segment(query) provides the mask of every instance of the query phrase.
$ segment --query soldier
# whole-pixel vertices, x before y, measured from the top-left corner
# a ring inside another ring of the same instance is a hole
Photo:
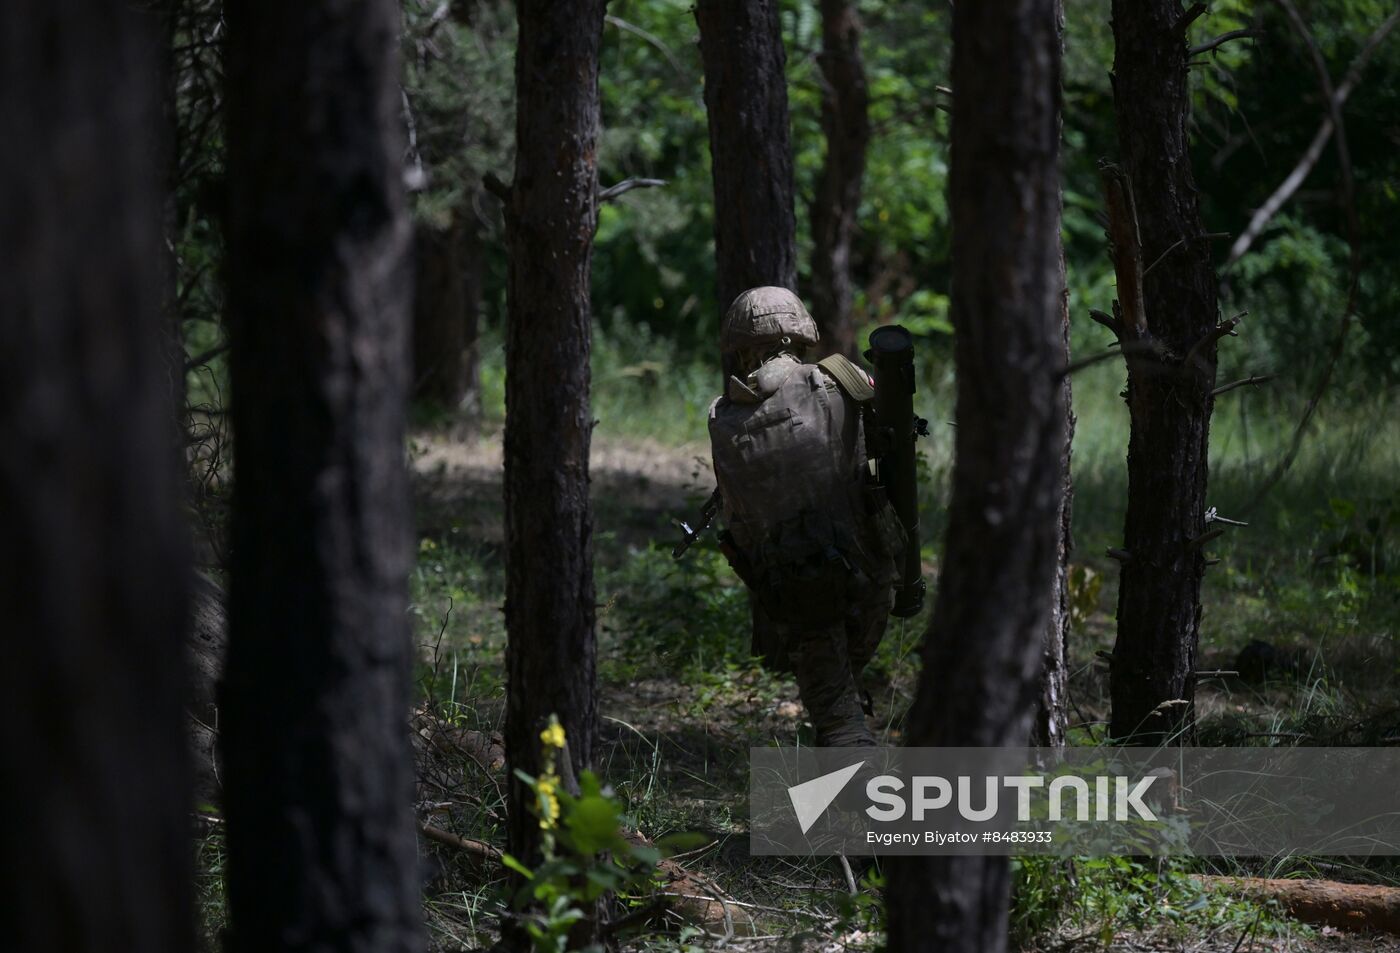
[[[815,323],[795,293],[778,287],[759,287],[742,293],[727,310],[721,334],[721,349],[737,369],[709,410],[709,433],[725,531],[719,537],[726,556],[773,622],[778,645],[756,646],[774,665],[789,660],[821,746],[871,746],[875,743],[864,717],[858,678],[883,636],[897,575],[896,558],[905,541],[900,523],[871,470],[866,439],[873,388],[869,375],[842,356],[829,357],[818,364],[803,363],[802,353],[819,339]]]

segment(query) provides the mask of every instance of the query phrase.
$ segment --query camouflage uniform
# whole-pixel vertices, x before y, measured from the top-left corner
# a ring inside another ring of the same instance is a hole
[[[787,655],[822,746],[873,745],[860,702],[859,675],[878,647],[891,606],[900,530],[897,519],[869,476],[861,407],[873,392],[864,372],[840,358],[805,365],[798,355],[817,340],[816,326],[796,295],[781,288],[757,288],[742,294],[726,313],[721,348],[738,356],[744,378],[730,377],[725,394],[710,405],[709,428],[726,532],[723,537],[732,562],[775,624],[780,646],[762,647],[772,663]]]

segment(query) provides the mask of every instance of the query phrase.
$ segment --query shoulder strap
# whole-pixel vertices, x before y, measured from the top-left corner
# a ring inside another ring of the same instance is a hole
[[[818,366],[835,380],[847,397],[859,404],[865,404],[874,398],[874,389],[868,377],[861,368],[842,355],[834,353],[818,362]]]

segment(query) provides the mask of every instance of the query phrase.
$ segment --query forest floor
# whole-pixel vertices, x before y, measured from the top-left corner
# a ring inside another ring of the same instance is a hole
[[[668,554],[677,537],[671,517],[690,517],[713,484],[705,444],[602,431],[595,435],[592,468],[599,619],[602,732],[595,763],[624,804],[629,822],[651,838],[678,831],[699,832],[705,844],[683,860],[736,901],[729,917],[628,941],[635,949],[840,949],[879,947],[878,868],[867,872],[858,899],[849,896],[844,873],[833,860],[749,857],[747,846],[747,748],[811,738],[793,681],[767,673],[748,656],[747,597],[708,538],[678,564]],[[1206,588],[1202,670],[1234,670],[1238,651],[1256,639],[1268,644],[1266,671],[1249,682],[1230,675],[1206,679],[1199,688],[1203,744],[1396,743],[1400,728],[1394,685],[1396,593],[1378,560],[1388,541],[1380,530],[1364,536],[1373,501],[1362,493],[1357,498],[1322,496],[1307,514],[1310,535],[1284,517],[1280,531],[1223,547],[1224,566]],[[1272,876],[1322,876],[1376,883],[1400,880],[1400,869],[1317,863],[1295,858],[1253,864],[1148,866],[1121,859],[1064,865],[1032,858],[1018,863],[1013,932],[1024,950],[1394,950],[1396,940],[1299,925],[1274,908],[1205,893],[1188,875],[1199,870]],[[440,718],[489,735],[498,730],[502,707],[503,598],[500,434],[490,427],[482,433],[420,430],[412,441],[420,554],[414,584],[423,694]],[[1111,538],[1113,514],[1096,503],[1120,490],[1097,481],[1092,459],[1079,477],[1071,718],[1077,743],[1099,741],[1107,711],[1107,675],[1098,656],[1112,645],[1115,575],[1098,537]],[[467,858],[437,846],[428,899],[435,945],[446,951],[490,946],[500,881]],[[917,651],[926,617],[892,624],[865,680],[875,699],[876,728],[896,744],[917,676]],[[443,792],[434,823],[470,838],[501,844],[501,833],[470,778],[457,777],[466,790]],[[946,482],[946,449],[933,446],[926,470],[930,483]],[[938,490],[931,490],[925,513],[938,513]],[[935,515],[930,537],[943,529]]]

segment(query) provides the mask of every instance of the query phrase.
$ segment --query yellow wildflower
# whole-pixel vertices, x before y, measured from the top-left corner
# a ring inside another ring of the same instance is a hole
[[[555,718],[550,723],[540,734],[540,738],[546,747],[558,750],[563,748],[565,744],[565,731]]]
[[[540,815],[540,828],[547,830],[554,827],[560,815],[560,805],[557,794],[558,777],[550,774],[546,774],[538,779],[536,786],[537,802]]]

